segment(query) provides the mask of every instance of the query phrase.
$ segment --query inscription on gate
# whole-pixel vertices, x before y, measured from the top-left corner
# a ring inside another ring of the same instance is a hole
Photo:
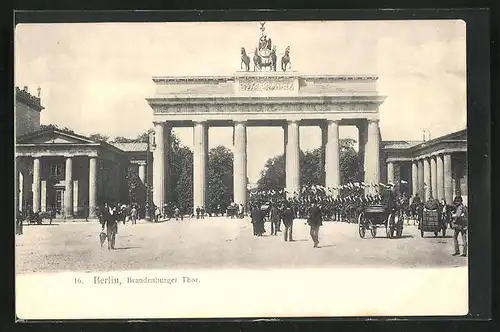
[[[294,90],[294,83],[293,79],[273,79],[257,80],[254,79],[250,80],[240,80],[240,91],[289,91]]]

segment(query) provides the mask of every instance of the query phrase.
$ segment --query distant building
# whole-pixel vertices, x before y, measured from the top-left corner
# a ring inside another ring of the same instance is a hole
[[[32,95],[28,92],[28,87],[25,87],[21,90],[18,86],[15,89],[15,135],[19,136],[38,130],[40,127],[40,116],[41,112],[44,108],[41,104],[40,97]]]
[[[18,205],[20,209],[31,208],[35,211],[46,211],[52,209],[60,210],[60,216],[68,219],[86,217],[95,218],[97,208],[106,202],[113,203],[130,203],[130,196],[127,179],[127,174],[137,174],[139,181],[133,193],[137,203],[144,206],[147,199],[147,192],[150,187],[152,153],[149,149],[149,143],[108,143],[94,140],[67,130],[49,128],[28,133],[17,138],[16,149],[16,175],[18,186]]]
[[[382,155],[385,161],[382,174],[385,175],[385,181],[395,183],[399,190],[413,195],[417,194],[425,200],[431,197],[445,200],[450,204],[455,195],[461,195],[467,203],[468,189],[467,176],[468,172],[467,155],[467,130],[463,129],[428,141],[382,141]]]

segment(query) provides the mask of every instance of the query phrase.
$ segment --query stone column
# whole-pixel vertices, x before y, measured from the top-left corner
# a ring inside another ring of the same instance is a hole
[[[365,182],[372,184],[380,184],[380,137],[378,120],[368,120],[368,127],[367,142],[365,148]],[[372,190],[373,193],[373,187]]]
[[[365,120],[363,120],[363,122],[357,125],[358,131],[358,165],[359,179],[360,183],[365,181],[364,172],[365,174],[365,169],[364,165],[365,161],[365,148],[367,136],[367,125]]]
[[[142,183],[142,184],[146,185],[146,164],[144,163],[140,163],[139,165],[139,169],[138,174],[139,172],[139,178]]]
[[[447,153],[448,154],[444,154],[443,160],[444,186],[444,194],[447,204],[451,204],[453,200],[453,186],[452,171],[452,167],[451,154]]]
[[[33,161],[33,186],[32,190],[33,194],[33,201],[32,208],[35,213],[39,211],[40,211],[40,197],[41,183],[40,174],[41,176],[40,167],[40,159],[38,158],[34,158]]]
[[[328,138],[328,127],[326,124],[322,124],[321,126],[320,124],[321,136],[321,148],[322,150],[321,163],[323,166],[322,178],[324,187],[327,187],[326,180],[326,164],[327,160],[326,153]]]
[[[424,185],[424,163],[423,159],[419,159],[418,162],[418,193],[421,198],[421,200],[424,200],[425,196]]]
[[[444,175],[443,160],[443,156],[441,155],[437,155],[436,158],[436,197],[440,200],[445,198],[444,195]],[[447,201],[447,204],[452,203]]]
[[[164,129],[165,123],[159,122],[154,123],[155,139],[154,137],[155,145],[153,155],[153,201],[154,205],[160,207],[161,210],[164,204],[165,170],[165,146]]]
[[[417,192],[418,194],[418,165],[416,160],[412,161],[412,194],[414,197]]]
[[[394,162],[387,162],[387,182],[390,183],[395,184],[394,181],[395,176],[394,171]]]
[[[41,180],[41,195],[40,199],[41,203],[40,204],[41,208],[39,209],[43,212],[46,212],[47,210],[47,181],[43,180]]]
[[[430,193],[431,197],[436,198],[437,198],[437,171],[436,158],[435,156],[431,156],[430,159],[430,166],[431,184],[431,188]]]
[[[245,122],[235,122],[234,127],[234,153],[233,178],[234,184],[233,188],[234,194],[233,201],[238,204],[242,204],[246,207],[247,187],[247,139],[246,126]]]
[[[24,206],[24,176],[23,172],[18,172],[18,208],[21,212],[23,210]]]
[[[340,184],[340,163],[339,140],[339,121],[328,121],[327,126],[327,131],[328,131],[326,148],[325,167],[325,186],[328,188],[337,188]],[[338,191],[334,190],[333,192],[335,195]]]
[[[204,159],[205,170],[204,177],[205,179],[204,200],[205,212],[207,209],[208,199],[209,195],[208,190],[208,179],[209,157],[209,127],[207,124],[204,128],[203,132],[204,136],[204,141],[205,143],[203,149],[204,147],[204,155],[205,161]]]
[[[423,164],[424,172],[424,201],[426,201],[430,198],[431,184],[430,164],[430,159],[428,158],[424,158]]]
[[[65,174],[65,180],[64,203],[64,218],[73,218],[73,183],[72,168],[73,162],[72,157],[66,157]]]
[[[287,126],[287,133],[286,156],[286,190],[289,197],[294,197],[300,190],[300,165],[299,156],[300,158],[299,128],[298,121],[288,121]]]
[[[172,126],[168,122],[164,124],[164,157],[163,155],[164,170],[163,174],[164,178],[163,188],[164,196],[164,200],[163,198],[164,203],[169,203],[172,199],[172,195],[171,188],[172,190],[170,175],[171,177],[170,169],[169,164],[170,166],[170,156],[171,138],[171,134]]]
[[[89,209],[88,214],[88,218],[97,218],[96,210],[97,206],[97,157],[89,157],[89,185],[88,190],[89,198],[88,203]]]
[[[206,135],[205,133],[207,126],[205,122],[195,122],[194,129],[194,144],[193,167],[193,208],[204,206],[206,201],[206,171],[207,167],[206,162],[206,154],[208,142],[206,140]]]

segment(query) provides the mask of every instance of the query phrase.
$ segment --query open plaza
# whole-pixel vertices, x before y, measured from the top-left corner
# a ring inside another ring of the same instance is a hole
[[[195,269],[250,268],[254,269],[305,268],[382,267],[419,268],[462,267],[467,265],[467,258],[451,256],[453,247],[450,229],[445,238],[428,233],[422,239],[416,225],[405,226],[402,238],[388,239],[382,229],[375,239],[369,235],[363,239],[359,238],[357,224],[326,222],[320,229],[318,248],[313,248],[308,229],[304,220],[296,219],[293,228],[294,242],[285,242],[282,231],[275,236],[270,236],[270,224],[266,223],[266,232],[263,237],[253,237],[250,219],[234,219],[223,217],[200,219],[171,220],[159,223],[140,221],[135,225],[128,223],[119,225],[115,251],[100,248],[98,237],[101,225],[96,222],[66,222],[56,219],[52,225],[36,225],[24,226],[24,235],[16,238],[16,273],[80,271],[84,272],[171,269]]]

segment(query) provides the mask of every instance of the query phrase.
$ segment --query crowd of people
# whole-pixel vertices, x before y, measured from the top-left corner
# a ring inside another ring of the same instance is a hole
[[[330,189],[320,186],[313,186],[305,187],[294,195],[288,198],[285,190],[271,190],[252,193],[250,199],[250,214],[254,236],[261,236],[265,231],[264,224],[267,219],[271,222],[271,235],[276,235],[276,231],[280,231],[281,221],[286,226],[285,241],[293,241],[292,232],[294,218],[306,219],[310,227],[310,233],[314,246],[317,247],[319,242],[319,229],[323,221],[357,222],[357,218],[367,205],[383,205],[389,210],[397,213],[406,220],[408,224],[412,219],[414,224],[422,221],[424,210],[439,210],[439,215],[454,231],[454,256],[459,254],[458,235],[462,236],[463,250],[462,257],[467,255],[467,210],[463,203],[461,196],[457,196],[451,204],[447,204],[444,199],[440,201],[431,196],[424,203],[416,193],[413,197],[409,197],[404,193],[397,193],[394,184],[384,184],[372,185],[372,194],[365,194],[366,183],[349,183],[338,188]],[[337,195],[330,195],[333,191]]]
[[[118,231],[118,225],[121,221],[124,225],[128,220],[132,224],[136,224],[138,219],[143,219],[149,214],[153,222],[158,222],[164,219],[168,220],[172,218],[183,220],[185,215],[189,215],[193,218],[204,219],[206,215],[211,216],[222,216],[243,218],[247,213],[250,217],[254,236],[262,236],[265,232],[265,222],[269,220],[271,227],[271,235],[275,235],[283,230],[285,241],[293,241],[293,219],[306,219],[310,227],[310,234],[314,247],[318,247],[319,241],[319,229],[323,221],[356,222],[358,217],[365,207],[369,205],[384,205],[391,211],[399,211],[404,216],[408,224],[412,219],[414,224],[422,220],[424,210],[440,210],[440,216],[446,217],[454,233],[453,239],[455,248],[454,255],[459,255],[458,237],[461,236],[464,248],[462,256],[467,254],[467,209],[463,204],[461,196],[457,196],[451,204],[447,204],[445,200],[438,201],[432,197],[423,202],[417,194],[410,198],[404,193],[398,193],[393,184],[385,184],[369,185],[362,183],[349,183],[336,188],[327,188],[316,185],[303,187],[300,192],[290,195],[284,190],[275,190],[259,191],[250,193],[248,210],[241,204],[232,203],[228,204],[219,204],[208,211],[202,206],[192,208],[187,211],[172,203],[167,204],[161,209],[157,206],[141,206],[137,204],[105,204],[96,211],[102,226],[102,231],[106,230],[109,249],[114,249],[115,238]],[[33,218],[32,214],[19,211],[16,217],[16,234],[23,234],[23,220]],[[364,190],[371,186],[371,190]]]

